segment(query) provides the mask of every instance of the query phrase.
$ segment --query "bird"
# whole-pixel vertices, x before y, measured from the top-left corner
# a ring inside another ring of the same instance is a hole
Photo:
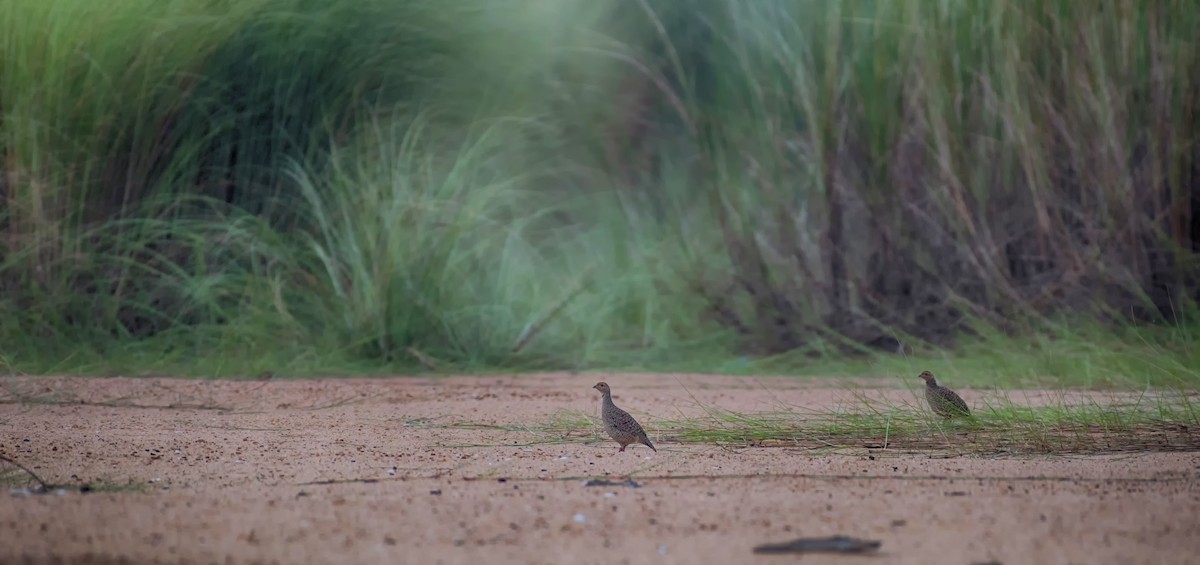
[[[953,391],[945,387],[938,385],[935,376],[929,371],[923,371],[919,376],[926,381],[925,396],[932,410],[937,414],[947,419],[957,416],[966,416],[970,414],[970,410],[964,400]]]
[[[627,446],[634,443],[640,443],[657,452],[641,425],[628,413],[615,405],[612,400],[610,386],[605,382],[599,382],[592,387],[602,393],[602,418],[604,427],[609,436],[620,444],[619,452],[624,452]]]

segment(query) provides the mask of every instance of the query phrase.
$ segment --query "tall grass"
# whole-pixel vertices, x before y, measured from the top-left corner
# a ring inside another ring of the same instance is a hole
[[[1048,375],[1078,383],[1197,383],[1195,304],[1200,297],[1198,156],[1200,57],[1195,36],[1200,10],[1187,1],[1118,2],[1085,11],[1072,2],[711,0],[687,3],[411,1],[319,2],[292,0],[225,2],[118,0],[101,8],[74,0],[0,6],[0,309],[0,356],[27,371],[168,369],[216,375],[270,369],[297,373],[394,370],[424,365],[444,369],[599,367],[822,370],[862,355],[884,364],[947,363],[977,375],[1004,370],[1026,380]]]
[[[700,272],[698,290],[708,298],[713,316],[767,352],[788,351],[825,339],[895,348],[899,342],[936,341],[978,324],[1013,329],[1050,311],[1068,311],[1100,320],[1178,320],[1197,296],[1195,206],[1198,54],[1189,30],[1198,13],[1189,3],[1121,4],[1084,12],[1069,2],[756,2],[707,2],[700,18],[663,13],[661,80],[689,104],[684,115],[667,108],[657,116],[697,127],[694,174],[665,189],[686,192],[709,228],[682,242],[680,252]],[[700,31],[689,34],[666,27],[671,24]],[[674,44],[677,35],[693,43]]]

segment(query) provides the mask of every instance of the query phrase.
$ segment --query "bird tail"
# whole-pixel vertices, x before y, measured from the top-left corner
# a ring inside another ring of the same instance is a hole
[[[649,437],[643,437],[643,443],[653,450],[655,452],[657,452],[657,449],[655,447],[648,438]]]

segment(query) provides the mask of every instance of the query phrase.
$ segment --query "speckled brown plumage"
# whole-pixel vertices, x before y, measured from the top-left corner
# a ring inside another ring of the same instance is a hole
[[[931,409],[937,414],[947,419],[957,416],[965,416],[970,414],[970,410],[964,400],[950,389],[938,385],[934,375],[928,371],[924,371],[919,376],[926,381],[925,395]]]
[[[635,443],[644,444],[656,452],[657,451],[640,424],[629,414],[615,405],[611,397],[611,390],[608,384],[604,382],[600,382],[592,387],[602,393],[602,419],[605,430],[612,438],[620,444],[620,452],[625,451],[626,446]]]

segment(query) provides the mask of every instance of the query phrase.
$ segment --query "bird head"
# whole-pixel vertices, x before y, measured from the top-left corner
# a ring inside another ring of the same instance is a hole
[[[933,374],[929,371],[923,371],[919,376],[928,384],[932,386],[936,386],[936,380]]]
[[[610,389],[609,385],[605,382],[599,382],[592,387],[602,393],[610,393]]]

